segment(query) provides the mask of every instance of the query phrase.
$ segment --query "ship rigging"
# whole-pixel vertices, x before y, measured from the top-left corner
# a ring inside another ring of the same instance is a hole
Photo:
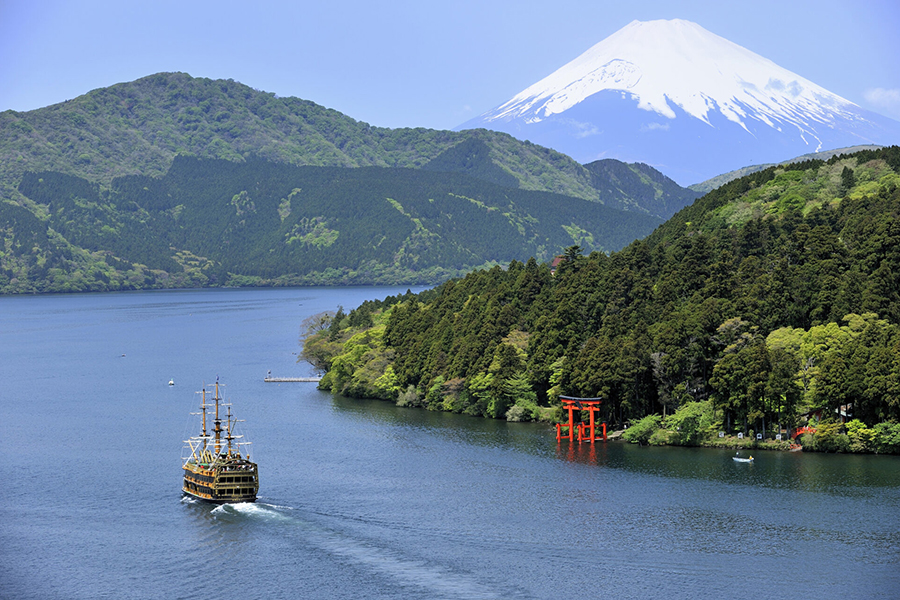
[[[217,378],[212,403],[207,402],[207,391],[205,387],[200,391],[201,397],[200,412],[191,414],[201,416],[201,427],[200,434],[185,440],[185,454],[182,458],[183,464],[183,493],[194,498],[219,503],[255,502],[259,487],[257,464],[250,461],[249,452],[242,454],[241,447],[251,444],[242,440],[243,436],[235,434],[235,424],[241,421],[234,418],[231,412],[231,404],[225,403],[220,395],[220,385]],[[208,411],[214,409],[212,432],[207,429]],[[220,407],[226,408],[227,412],[224,421],[220,416]]]

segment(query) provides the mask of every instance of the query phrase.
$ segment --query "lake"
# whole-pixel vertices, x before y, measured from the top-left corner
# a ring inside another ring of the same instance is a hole
[[[728,450],[636,447],[621,443],[560,444],[547,424],[508,423],[331,396],[308,383],[264,383],[264,375],[305,376],[310,368],[296,362],[300,324],[308,315],[406,291],[406,287],[169,291],[0,298],[0,507],[0,598],[184,598],[199,597],[405,599],[613,597],[618,598],[900,598],[900,457],[757,452],[755,465],[734,463]],[[197,430],[198,391],[218,377],[260,468],[259,502],[220,507],[181,498],[182,441]]]

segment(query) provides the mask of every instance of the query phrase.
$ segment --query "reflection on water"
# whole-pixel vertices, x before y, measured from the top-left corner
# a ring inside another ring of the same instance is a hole
[[[607,466],[609,458],[608,453],[608,442],[581,443],[565,440],[557,443],[557,456],[570,462],[600,466]]]
[[[622,442],[556,442],[554,429],[546,423],[516,423],[420,409],[398,408],[389,402],[324,396],[322,401],[330,402],[334,409],[362,423],[387,425],[397,431],[420,429],[449,440],[474,445],[510,448],[536,456],[553,456],[574,463],[619,469],[655,476],[682,479],[702,479],[726,483],[825,493],[842,496],[873,488],[900,489],[900,461],[894,456],[848,455],[755,451],[755,462],[750,464],[733,462],[734,450],[724,449],[638,446]]]

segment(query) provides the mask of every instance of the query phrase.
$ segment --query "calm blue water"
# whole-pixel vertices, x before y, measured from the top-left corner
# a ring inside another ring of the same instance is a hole
[[[900,598],[900,458],[758,453],[756,465],[734,464],[728,451],[634,447],[622,444],[558,446],[548,426],[511,424],[333,397],[307,384],[265,384],[264,375],[306,375],[308,370],[295,363],[300,322],[310,314],[404,291],[396,288],[219,290],[0,298],[0,598],[189,598],[193,597],[407,599],[609,597],[620,598]],[[181,499],[180,455],[198,403],[195,392],[219,375],[260,468],[260,502],[219,508]]]

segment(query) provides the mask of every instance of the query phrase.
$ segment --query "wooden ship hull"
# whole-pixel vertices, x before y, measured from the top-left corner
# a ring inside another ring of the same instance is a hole
[[[213,469],[194,463],[184,464],[183,493],[198,499],[218,503],[255,502],[259,486],[258,480],[257,465],[246,460],[244,464],[223,468]]]
[[[250,443],[237,441],[243,437],[234,434],[234,426],[238,421],[232,418],[229,404],[224,404],[219,395],[219,384],[217,380],[213,399],[215,409],[212,432],[207,430],[207,411],[213,407],[206,402],[206,388],[202,390],[203,397],[200,413],[194,413],[202,416],[201,434],[185,441],[187,453],[183,458],[183,494],[202,500],[221,504],[228,503],[255,502],[259,488],[258,466],[250,460],[249,452],[244,456],[239,448]],[[219,417],[220,406],[228,407],[228,414],[224,420]]]

